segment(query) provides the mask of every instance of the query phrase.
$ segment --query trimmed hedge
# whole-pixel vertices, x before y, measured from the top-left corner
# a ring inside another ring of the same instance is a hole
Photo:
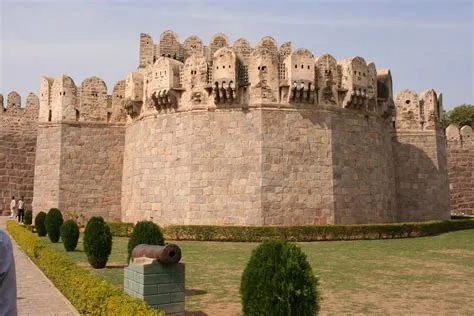
[[[105,267],[112,249],[112,235],[109,226],[104,221],[102,217],[92,217],[88,222],[85,229],[83,242],[84,250],[87,256],[88,261],[91,266],[96,269],[101,269]]]
[[[27,210],[26,212],[25,210],[24,219],[24,224],[27,225],[31,225],[32,223],[32,212],[31,210]]]
[[[64,221],[61,213],[59,209],[55,208],[51,208],[47,214],[45,220],[45,224],[47,232],[49,238],[52,243],[55,243],[59,242],[60,236],[60,228]]]
[[[217,226],[195,225],[183,225],[169,226],[162,229],[166,240],[219,241],[248,242],[259,242],[270,239],[279,239],[291,241],[319,241],[342,240],[406,238],[438,235],[447,232],[468,229],[474,229],[474,220],[470,219],[452,220],[388,224],[348,225],[317,225],[295,226]]]
[[[127,247],[128,252],[128,256],[127,260],[129,261],[133,250],[136,246],[141,244],[158,245],[163,245],[165,244],[163,236],[160,227],[151,221],[139,221],[135,226],[133,230],[132,234],[129,239]]]
[[[64,224],[60,227],[60,231],[61,239],[63,243],[64,247],[67,252],[73,251],[76,249],[78,242],[80,234],[79,228],[77,224],[74,220],[68,220],[64,222]]]
[[[84,269],[79,267],[62,254],[44,244],[41,239],[13,221],[7,221],[7,229],[12,237],[45,274],[76,308],[80,314],[105,315],[152,315],[165,316],[164,312],[155,310],[140,300],[132,297],[107,282],[99,277]]]
[[[468,229],[474,229],[474,219],[470,219],[421,222],[412,222],[388,224],[342,225],[315,225],[293,226],[226,226],[204,225],[175,225],[160,228],[166,240],[215,241],[252,242],[259,242],[270,239],[280,239],[292,241],[320,241],[343,240],[378,239],[408,238],[438,235],[447,232]],[[133,223],[113,222],[111,229],[113,236],[124,237],[130,237],[133,229]]]
[[[130,237],[133,231],[134,225],[133,223],[121,222],[114,221],[112,222],[107,222],[108,226],[109,224],[110,230],[111,232],[114,237]]]
[[[47,235],[47,232],[45,224],[46,214],[45,212],[40,212],[36,215],[35,220],[35,226],[38,236],[42,237]]]
[[[280,240],[267,240],[254,249],[241,278],[240,290],[243,315],[255,315],[282,316],[286,315],[313,316],[320,310],[320,300],[317,286],[319,280],[315,277],[305,254],[296,244]]]

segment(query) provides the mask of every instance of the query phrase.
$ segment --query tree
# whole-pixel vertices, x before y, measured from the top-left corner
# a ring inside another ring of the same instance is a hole
[[[445,128],[451,124],[455,125],[459,127],[466,126],[464,125],[474,126],[474,105],[470,104],[462,104],[457,106],[451,110],[445,113],[444,118],[444,124]]]

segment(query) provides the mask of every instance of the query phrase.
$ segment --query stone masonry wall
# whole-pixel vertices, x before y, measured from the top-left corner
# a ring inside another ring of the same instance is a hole
[[[379,118],[344,114],[342,110],[286,110],[265,108],[246,111],[239,110],[197,111],[147,117],[129,126],[126,133],[122,195],[122,217],[124,221],[136,221],[142,219],[152,219],[161,224],[295,225],[302,224],[389,222],[394,220],[395,196],[391,147],[388,141],[390,137]],[[334,214],[335,204],[338,208],[338,214]]]
[[[458,128],[449,126],[447,130],[447,134],[448,140],[447,144],[448,162],[448,168],[450,185],[451,203],[451,211],[456,213],[474,210],[474,135],[470,126],[466,126],[462,127],[462,134],[461,136]]]
[[[35,214],[41,211],[47,212],[51,208],[59,206],[60,197],[59,194],[61,155],[61,137],[62,129],[61,124],[55,123],[39,124],[38,131],[34,172],[34,193],[32,207]]]
[[[396,221],[396,201],[395,180],[392,149],[390,142],[390,130],[382,119],[375,115],[367,115],[345,111],[339,113],[332,113],[331,121],[332,133],[332,159],[331,163],[333,167],[333,189],[335,209],[335,224],[387,223]]]
[[[88,218],[95,215],[99,215],[111,219],[120,219],[121,210],[120,203],[124,137],[125,129],[121,124],[113,125],[98,123],[66,122],[68,123],[41,123],[38,129],[38,140],[35,170],[34,212],[45,211],[52,207],[57,207],[64,212],[71,211],[80,212]]]
[[[246,113],[238,111],[186,112],[169,115],[150,116],[127,127],[125,146],[122,194],[122,220],[127,221],[135,221],[143,219],[152,219],[161,224],[231,224],[235,225],[262,224],[260,206],[260,114],[252,112]]]
[[[106,218],[119,220],[121,215],[121,188],[123,161],[123,153],[125,128],[120,125],[115,126],[97,123],[73,123],[63,125],[62,131],[60,192],[61,196],[59,208],[64,211],[79,211],[87,217],[99,215]]]
[[[34,170],[36,139],[38,108],[38,99],[36,95],[30,94],[27,99],[26,107],[21,107],[19,95],[15,93],[10,93],[8,99],[8,106],[5,110],[3,107],[3,96],[0,105],[0,211],[8,209],[13,195],[18,200],[22,194],[24,196],[27,209],[31,209],[31,203],[33,195]]]
[[[400,131],[393,136],[393,146],[396,180],[398,215],[398,221],[423,221],[437,219],[449,219],[449,194],[447,172],[446,149],[446,138],[440,132],[434,131]]]

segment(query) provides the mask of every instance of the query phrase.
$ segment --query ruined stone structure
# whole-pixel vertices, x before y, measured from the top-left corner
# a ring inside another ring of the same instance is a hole
[[[232,44],[224,34],[216,34],[206,46],[196,35],[181,42],[173,31],[165,31],[156,44],[148,34],[140,34],[139,67],[116,84],[110,97],[103,81],[95,77],[87,79],[77,86],[69,76],[42,79],[36,154],[33,207],[35,212],[52,207],[132,221],[151,219],[163,225],[172,224],[279,225],[374,223],[449,218],[449,195],[446,159],[446,139],[441,125],[442,99],[434,90],[428,90],[420,96],[409,89],[393,97],[391,72],[359,57],[337,60],[329,54],[315,56],[308,49],[293,49],[290,42],[278,46],[272,37],[264,37],[253,47],[243,37]]]
[[[35,155],[39,102],[39,98],[31,92],[27,97],[25,105],[22,107],[20,95],[16,91],[12,91],[7,96],[6,103],[4,103],[4,97],[0,93],[0,211],[8,209],[13,195],[17,200],[23,195],[27,206],[30,210],[31,203],[33,196],[33,186]]]
[[[463,213],[467,211],[474,211],[474,133],[471,126],[464,126],[459,129],[457,126],[451,125],[446,130],[448,149],[448,168],[450,184],[451,206],[451,211],[458,213]]]

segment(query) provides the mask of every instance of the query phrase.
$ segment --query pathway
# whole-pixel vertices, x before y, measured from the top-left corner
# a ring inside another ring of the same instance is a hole
[[[42,316],[57,315],[59,316],[80,315],[70,303],[62,294],[42,272],[29,258],[20,248],[12,238],[17,278],[17,307],[19,316]],[[0,216],[0,228],[8,233],[5,226],[8,216]]]

